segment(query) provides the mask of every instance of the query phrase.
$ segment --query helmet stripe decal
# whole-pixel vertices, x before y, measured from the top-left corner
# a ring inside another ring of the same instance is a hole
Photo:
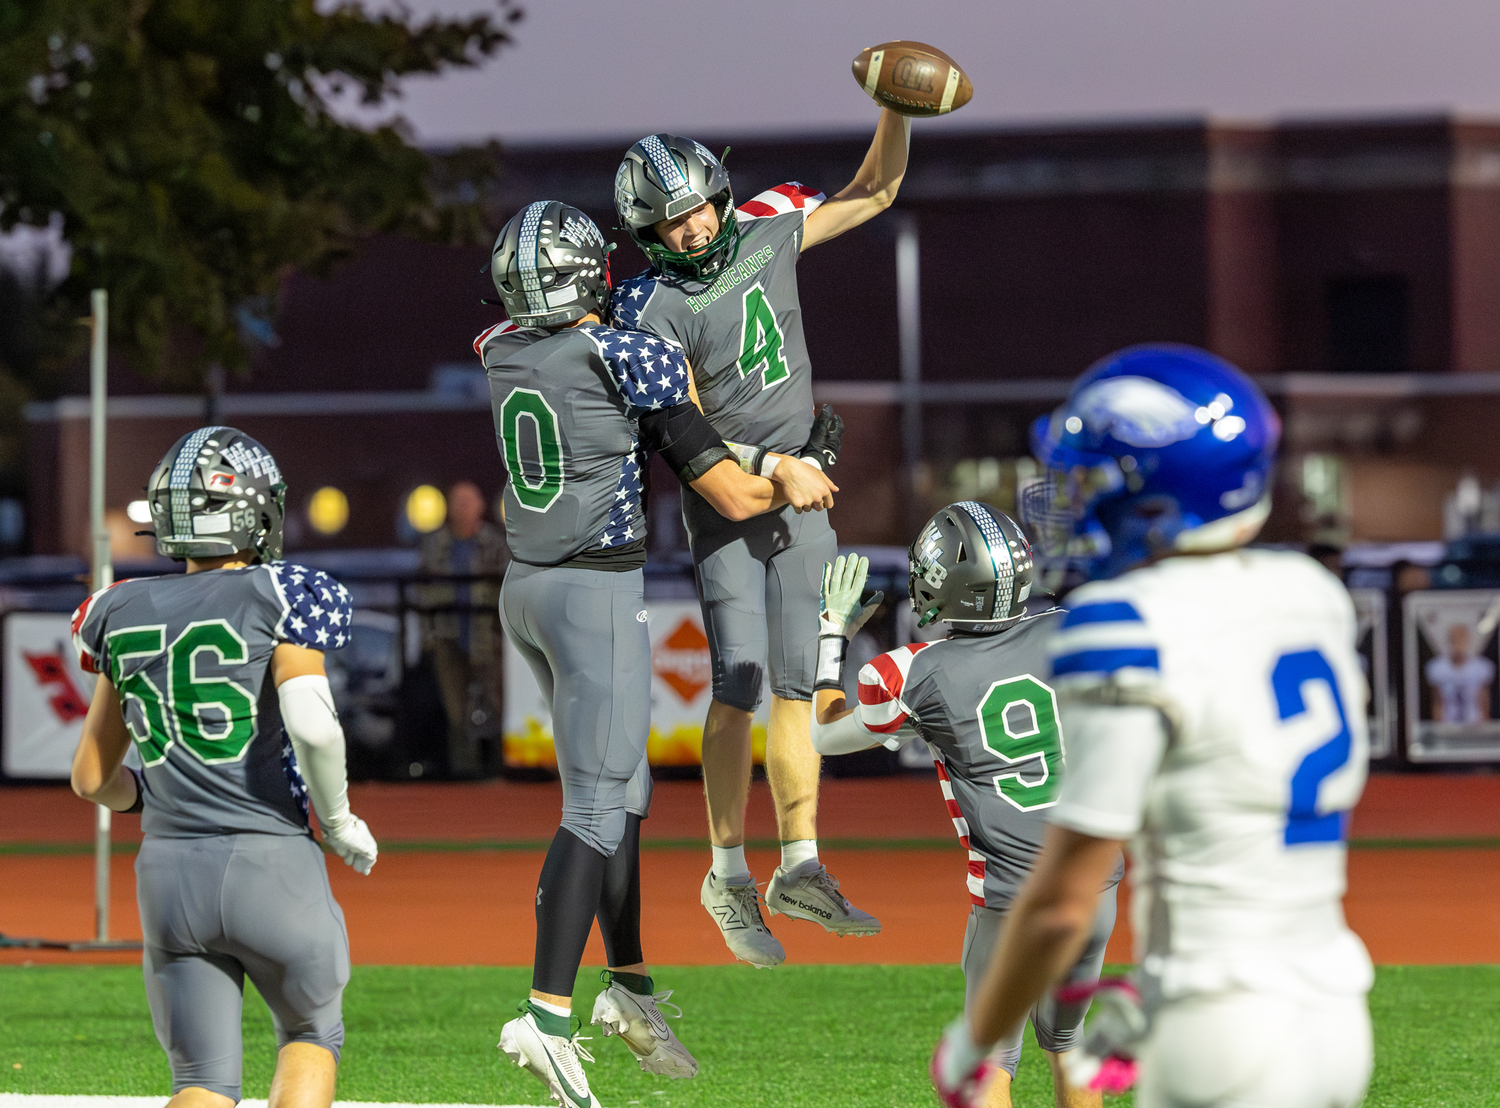
[[[540,258],[538,241],[541,219],[550,202],[538,201],[530,205],[525,211],[518,234],[517,253],[517,264],[528,309],[534,314],[545,314],[548,310],[538,274]]]
[[[671,199],[678,199],[689,191],[689,182],[665,146],[657,135],[651,135],[641,140],[640,145],[663,187]]]
[[[986,541],[996,582],[992,619],[1002,619],[1010,609],[1015,576],[1015,567],[1007,539],[985,506],[977,502],[960,502],[954,506],[961,509],[970,516]],[[1004,558],[1003,568],[1001,561],[1002,554]]]
[[[208,426],[195,431],[187,438],[174,461],[168,480],[174,537],[189,538],[193,535],[190,508],[190,490],[191,478],[197,467],[201,451],[208,439],[223,428],[216,426]]]

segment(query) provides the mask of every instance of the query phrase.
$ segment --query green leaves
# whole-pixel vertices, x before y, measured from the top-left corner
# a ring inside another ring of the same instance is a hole
[[[434,162],[411,144],[400,119],[371,129],[349,125],[334,110],[351,96],[367,106],[387,103],[402,76],[478,65],[509,41],[508,27],[521,15],[509,0],[496,0],[494,14],[415,24],[406,13],[371,16],[352,3],[321,11],[308,0],[0,0],[0,230],[61,214],[73,254],[71,275],[51,297],[67,305],[60,319],[85,314],[88,288],[105,287],[111,294],[112,343],[141,369],[172,384],[194,385],[208,364],[243,365],[249,355],[235,318],[238,305],[257,298],[274,303],[280,280],[292,268],[322,273],[371,233],[393,231],[471,240],[484,234],[472,201],[494,164],[493,156],[456,155],[434,184]],[[59,352],[82,338],[60,330],[51,336]]]

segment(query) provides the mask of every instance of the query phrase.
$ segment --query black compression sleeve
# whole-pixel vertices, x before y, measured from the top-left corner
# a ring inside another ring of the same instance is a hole
[[[639,417],[642,444],[660,454],[684,484],[698,479],[719,462],[733,457],[721,438],[694,404],[685,403],[646,413]]]

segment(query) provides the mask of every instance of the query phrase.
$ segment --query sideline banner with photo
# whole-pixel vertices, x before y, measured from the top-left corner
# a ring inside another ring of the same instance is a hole
[[[1500,648],[1495,631],[1500,621],[1500,590],[1436,590],[1411,593],[1405,599],[1404,640],[1408,758],[1413,761],[1473,761],[1500,758],[1500,699],[1497,695],[1496,673],[1500,666]]]
[[[709,650],[697,600],[646,601],[648,628],[652,644],[651,719],[648,756],[654,766],[692,766],[701,764],[703,726],[712,694]],[[507,767],[556,767],[549,708],[528,665],[506,635],[504,649],[504,683],[503,757]],[[756,763],[764,763],[770,691],[766,685],[752,725],[753,756]]]
[[[1388,660],[1387,600],[1384,590],[1373,588],[1355,588],[1349,590],[1357,617],[1357,650],[1369,688],[1368,719],[1371,759],[1387,758],[1393,753],[1395,712]]]
[[[3,650],[3,731],[0,735],[0,767],[8,777],[67,779],[87,711],[92,681],[81,672],[72,640],[69,613],[11,612],[4,617]]]

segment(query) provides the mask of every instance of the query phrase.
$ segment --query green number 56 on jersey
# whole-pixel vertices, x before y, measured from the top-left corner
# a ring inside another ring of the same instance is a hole
[[[190,623],[169,646],[165,644],[165,625],[137,626],[114,631],[108,635],[110,675],[120,697],[128,729],[146,767],[162,763],[173,743],[179,741],[206,765],[240,761],[255,732],[257,701],[242,685],[228,678],[199,675],[203,654],[212,655],[217,665],[238,665],[248,661],[247,643],[223,618]],[[167,653],[167,688],[163,691],[150,676],[145,662],[126,674],[128,660],[155,658]],[[140,715],[130,710],[133,702]]]

